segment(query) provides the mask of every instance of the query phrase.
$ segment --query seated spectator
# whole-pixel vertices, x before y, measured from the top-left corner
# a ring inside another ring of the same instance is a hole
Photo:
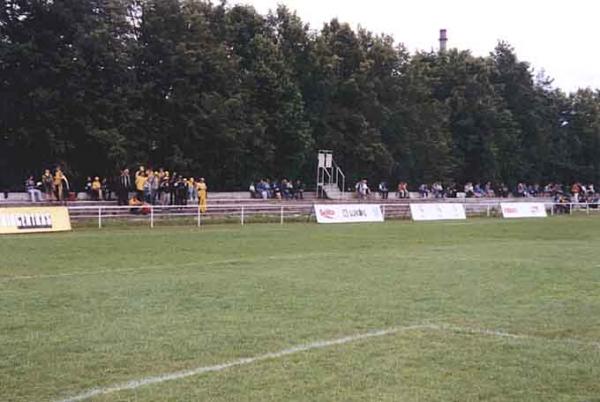
[[[90,176],[88,176],[86,180],[85,187],[85,192],[89,200],[93,199],[92,186],[92,180]]]
[[[587,187],[587,191],[588,195],[592,195],[592,196],[596,194],[595,188],[593,184],[589,184]]]
[[[478,198],[485,196],[485,193],[480,184],[481,183],[476,183],[473,189],[474,196]]]
[[[273,190],[272,181],[271,183],[270,179],[265,179],[264,184],[265,182],[264,187],[265,189],[267,194],[267,198],[273,198]]]
[[[378,187],[378,192],[380,193],[381,197],[381,199],[388,199],[388,196],[389,192],[387,184],[385,181],[381,181]]]
[[[435,199],[436,198],[443,198],[444,196],[443,187],[441,183],[439,182],[435,182],[432,186],[432,191]]]
[[[557,205],[554,206],[555,212],[558,214],[566,214],[570,213],[571,207],[571,199],[567,196],[566,195],[557,193],[554,198],[554,201]]]
[[[496,187],[495,193],[496,193],[498,197],[505,198],[509,196],[509,190],[505,183],[503,182]]]
[[[299,180],[296,180],[296,181],[293,187],[294,198],[297,199],[303,199],[304,188],[304,184]]]
[[[272,189],[272,197],[276,199],[281,200],[282,197],[281,192],[281,188],[279,183],[275,180],[275,182],[274,180],[271,187]]]
[[[293,186],[291,182],[286,179],[283,179],[281,183],[281,189],[282,195],[284,199],[289,200],[293,198]]]
[[[145,215],[149,213],[150,212],[149,208],[149,204],[143,202],[137,198],[137,195],[134,195],[129,201],[130,211],[132,214],[139,215]]]
[[[456,184],[455,183],[451,183],[447,188],[445,194],[446,197],[451,198],[457,198],[457,194],[458,192],[456,188]]]
[[[428,187],[427,184],[421,184],[419,187],[419,191],[421,198],[428,198],[430,192]]]
[[[30,176],[26,179],[25,183],[25,187],[30,197],[31,202],[33,203],[42,201],[42,193],[39,189],[33,177],[34,176]]]
[[[258,196],[254,182],[252,182],[251,184],[250,182],[249,188],[250,198],[254,199],[257,198],[258,198]]]
[[[489,197],[494,197],[495,195],[491,182],[488,181],[485,185],[484,188],[484,196]]]
[[[355,186],[356,191],[358,199],[367,199],[368,195],[370,194],[370,190],[366,179],[362,179],[357,182]]]
[[[398,184],[397,191],[397,197],[400,198],[405,199],[409,198],[409,195],[408,186],[406,182],[401,182]]]
[[[464,189],[465,197],[470,198],[475,196],[474,189],[472,182],[468,182],[464,185]]]
[[[268,198],[268,190],[266,181],[263,179],[261,179],[256,186],[256,191],[259,197],[259,198],[266,199]]]

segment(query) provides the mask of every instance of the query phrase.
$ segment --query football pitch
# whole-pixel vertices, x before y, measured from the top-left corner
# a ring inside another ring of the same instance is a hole
[[[562,216],[539,220],[474,219],[455,223],[417,223],[398,221],[379,224],[321,226],[310,224],[185,227],[143,228],[139,227],[85,228],[62,234],[0,237],[0,401],[373,401],[600,401],[600,217]]]

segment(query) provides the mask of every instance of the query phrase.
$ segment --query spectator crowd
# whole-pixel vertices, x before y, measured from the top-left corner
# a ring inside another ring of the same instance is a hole
[[[484,184],[469,182],[460,187],[454,183],[444,186],[442,182],[438,181],[431,184],[424,183],[419,185],[414,193],[418,193],[418,197],[425,199],[430,198],[440,199],[445,198],[501,198],[514,197],[518,198],[551,197],[557,202],[578,203],[600,203],[600,193],[597,193],[594,184],[583,184],[577,181],[570,186],[565,186],[559,183],[549,183],[544,186],[537,184],[528,184],[520,182],[512,189],[503,182],[495,185],[488,181]],[[372,193],[366,179],[360,179],[355,186],[355,191],[357,199],[368,199]],[[396,188],[396,197],[403,200],[411,197],[407,182],[400,181]],[[381,181],[376,189],[380,199],[388,199],[389,193],[389,188],[386,181]]]
[[[113,178],[94,176],[88,176],[84,183],[83,188],[89,200],[100,201],[112,201],[115,195],[118,205],[128,205],[137,207],[143,205],[186,205],[190,203],[198,203],[202,211],[206,210],[207,195],[208,187],[203,177],[184,176],[175,172],[171,173],[163,168],[156,170],[140,166],[132,176],[128,168],[122,169],[119,175]],[[31,202],[48,201],[63,201],[76,198],[68,179],[58,165],[53,173],[47,168],[38,181],[32,175],[25,180],[25,187],[30,196]],[[305,187],[301,180],[292,181],[285,178],[279,181],[265,178],[250,184],[249,189],[251,198],[289,200],[296,199],[303,200]]]
[[[140,166],[133,176],[127,168],[120,170],[120,174],[112,179],[106,177],[102,179],[98,176],[88,176],[83,187],[90,200],[98,201],[103,200],[108,201],[112,200],[115,193],[119,205],[185,205],[189,202],[198,203],[202,212],[206,212],[207,196],[208,189],[204,178],[184,177],[180,174],[170,172],[162,168],[155,170]],[[37,182],[32,175],[26,179],[25,186],[32,202],[43,201],[64,201],[69,199],[74,200],[75,196],[68,179],[60,167],[56,167],[54,174],[47,168]]]
[[[272,181],[266,178],[251,183],[249,189],[250,197],[258,199],[286,199],[284,200],[300,199],[300,200],[304,198],[304,185],[299,179],[294,182],[285,178],[280,181],[274,180]]]
[[[207,193],[208,189],[204,178],[183,175],[160,168],[156,170],[140,166],[133,175],[126,167],[114,178],[88,176],[83,187],[90,200],[113,200],[114,194],[119,205],[145,204],[152,205],[185,205],[189,203],[198,204],[202,210],[206,211]],[[424,183],[414,188],[413,197],[441,199],[446,198],[503,198],[510,197],[525,198],[540,197],[553,198],[556,203],[600,203],[600,194],[596,192],[595,185],[576,182],[569,186],[558,183],[549,183],[544,186],[519,182],[512,188],[503,183],[493,184],[489,181],[483,184],[479,182],[466,182],[462,187],[453,182],[445,186],[440,180],[430,184]],[[26,177],[25,188],[32,202],[47,201],[64,201],[75,197],[71,183],[59,165],[53,171],[46,169],[37,181],[33,176]],[[272,180],[265,178],[251,183],[248,188],[251,199],[304,200],[305,184],[299,180]],[[370,199],[372,192],[366,178],[357,181],[354,188],[358,199]],[[396,187],[395,196],[400,199],[411,198],[408,182],[400,181]],[[376,188],[380,199],[389,199],[390,188],[387,181],[381,181]]]

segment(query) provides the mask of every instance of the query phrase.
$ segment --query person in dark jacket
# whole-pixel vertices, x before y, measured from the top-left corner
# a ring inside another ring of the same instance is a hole
[[[120,175],[117,180],[117,189],[118,205],[128,205],[129,193],[132,187],[131,182],[131,178],[129,174],[129,170],[126,168],[122,170]]]

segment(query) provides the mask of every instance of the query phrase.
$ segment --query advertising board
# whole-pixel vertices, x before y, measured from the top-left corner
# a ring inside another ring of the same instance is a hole
[[[547,212],[544,204],[537,202],[516,202],[514,203],[501,203],[502,214],[504,218],[521,218],[538,217],[540,218],[547,217]]]
[[[380,205],[376,204],[315,204],[314,207],[316,217],[318,223],[347,223],[370,222],[383,222],[384,220]]]
[[[65,207],[21,207],[17,208],[0,208],[0,234],[31,233],[44,232],[71,231],[71,224],[68,209]]]
[[[450,220],[462,220],[466,219],[466,215],[464,205],[459,203],[411,203],[410,207],[412,219],[416,221]]]

